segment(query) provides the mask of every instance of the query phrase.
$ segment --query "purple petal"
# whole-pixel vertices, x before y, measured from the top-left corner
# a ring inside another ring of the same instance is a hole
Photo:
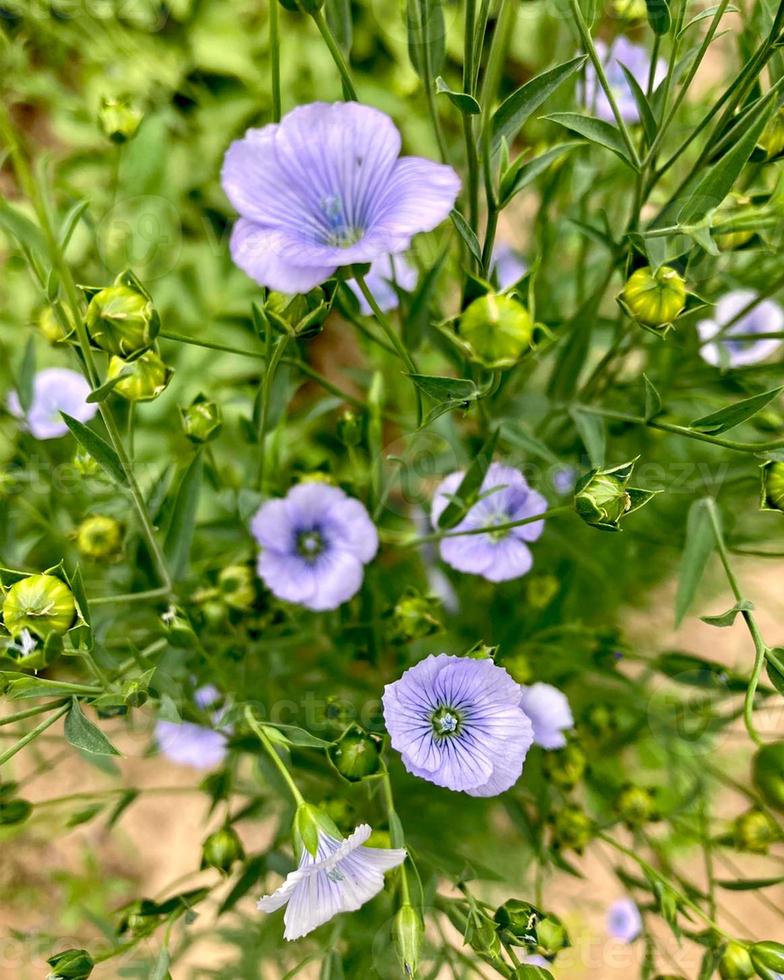
[[[420,232],[431,230],[448,217],[460,190],[460,179],[452,168],[423,158],[405,157],[398,161],[380,199],[375,208],[372,226],[376,233],[382,232],[389,242],[388,252],[397,252],[406,249],[414,235]]]
[[[287,293],[304,293],[314,288],[334,274],[337,264],[319,264],[320,254],[311,265],[295,261],[291,256],[291,244],[276,230],[267,228],[240,217],[233,230],[230,243],[232,258],[236,265],[258,283],[272,289]]]
[[[546,749],[555,749],[563,747],[567,742],[562,730],[573,728],[574,721],[569,703],[565,694],[551,685],[539,682],[522,689],[521,707],[532,723],[535,743]]]

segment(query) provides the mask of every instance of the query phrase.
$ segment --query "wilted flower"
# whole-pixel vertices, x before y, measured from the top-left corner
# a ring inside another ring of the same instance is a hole
[[[766,359],[781,346],[781,340],[773,338],[753,339],[733,339],[738,335],[749,335],[780,332],[784,327],[784,310],[773,300],[763,299],[745,314],[740,315],[744,309],[756,300],[757,294],[751,290],[737,290],[726,294],[717,302],[713,318],[698,321],[697,328],[701,343],[700,354],[710,365],[736,367],[753,364]]]
[[[607,914],[607,932],[613,938],[629,944],[641,934],[643,922],[638,907],[631,898],[622,898],[615,901],[610,907]]]
[[[495,582],[510,580],[526,574],[532,566],[533,559],[527,543],[537,540],[544,530],[544,521],[535,521],[513,528],[443,538],[440,543],[440,555],[445,562],[459,571],[478,575]],[[450,533],[505,524],[531,517],[544,512],[547,507],[545,497],[529,487],[524,477],[518,470],[500,463],[494,463],[489,466],[480,490],[479,499]],[[432,508],[431,520],[434,526],[458,489],[465,474],[461,470],[445,478],[436,490]]]
[[[68,428],[60,414],[62,412],[84,423],[93,418],[98,410],[98,405],[86,402],[91,389],[84,377],[73,370],[61,368],[47,368],[35,374],[32,402],[27,412],[23,411],[18,394],[13,390],[8,397],[9,411],[16,417],[25,419],[26,426],[36,439],[43,440],[60,437],[68,433]]]
[[[566,745],[566,739],[563,732],[573,727],[574,721],[567,697],[562,691],[549,684],[538,682],[528,687],[522,687],[521,707],[533,724],[534,743],[546,749],[558,749]]]
[[[407,771],[438,785],[474,796],[495,796],[510,788],[520,777],[525,757],[533,741],[533,727],[520,706],[521,689],[505,670],[488,659],[472,659],[441,654],[430,656],[405,672],[399,680],[386,686],[383,698],[384,719],[394,748],[400,753]]]
[[[208,727],[185,721],[177,723],[159,719],[155,727],[155,737],[160,750],[170,761],[198,769],[210,769],[220,765],[225,757],[227,749],[226,736],[221,732]]]
[[[527,264],[516,250],[510,245],[503,243],[496,246],[493,252],[491,270],[495,274],[499,288],[502,292],[514,285],[524,276],[528,269]]]
[[[284,882],[273,894],[263,897],[258,903],[258,910],[269,913],[287,905],[284,920],[285,926],[284,939],[291,941],[306,935],[341,912],[356,911],[384,888],[384,872],[401,865],[406,857],[405,849],[381,849],[363,846],[371,834],[371,827],[363,823],[346,839],[327,833],[320,825],[314,854],[303,846],[297,870],[290,873]]]
[[[619,36],[610,48],[599,39],[595,43],[596,51],[604,67],[606,76],[624,122],[633,123],[639,121],[639,110],[621,66],[625,66],[645,92],[647,86],[651,61],[649,53],[646,48],[634,44],[623,36]],[[607,122],[614,123],[616,119],[609,101],[600,83],[594,67],[590,62],[585,68],[585,102],[588,109]],[[666,76],[667,65],[662,59],[658,59],[653,77],[655,86]]]
[[[378,534],[363,504],[347,495],[339,488],[322,483],[306,482],[294,486],[285,498],[268,501],[258,511],[252,521],[252,533],[262,548],[258,561],[258,573],[267,586],[279,599],[303,605],[312,610],[332,610],[355,596],[362,584],[365,564],[375,556],[378,546]]]
[[[461,186],[453,169],[419,157],[400,157],[401,135],[390,118],[376,109],[349,101],[331,104],[318,102],[296,108],[279,123],[248,131],[243,139],[234,142],[227,152],[222,173],[223,190],[240,215],[232,234],[231,249],[234,262],[261,285],[285,292],[306,292],[333,275],[338,268],[371,261],[406,250],[415,234],[433,229],[448,216]]]
[[[409,293],[415,288],[418,278],[418,270],[402,255],[393,255],[387,254],[374,260],[365,277],[365,281],[374,299],[382,311],[386,312],[397,308],[399,304],[399,297],[394,285]],[[373,312],[366,298],[355,282],[351,280],[347,284],[359,301],[360,310],[363,315],[368,316]]]

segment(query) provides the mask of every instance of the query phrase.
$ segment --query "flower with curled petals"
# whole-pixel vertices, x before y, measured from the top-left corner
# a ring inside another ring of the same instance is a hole
[[[407,771],[439,786],[481,797],[495,796],[510,788],[520,778],[525,757],[533,741],[533,726],[521,707],[521,688],[504,669],[489,659],[475,659],[442,654],[430,656],[405,672],[399,680],[386,686],[382,700],[385,723],[393,746],[400,753]]]
[[[541,682],[537,682],[530,686],[523,686],[522,691],[521,707],[533,724],[534,743],[546,749],[557,749],[566,746],[566,739],[563,732],[573,727],[574,721],[568,700],[565,694],[554,686]]]
[[[755,341],[753,335],[780,332],[784,327],[784,311],[774,300],[764,299],[756,303],[757,295],[753,290],[738,290],[727,293],[716,304],[713,318],[699,321],[696,327],[702,344],[700,354],[707,363],[720,367],[738,367],[754,364],[764,360],[780,348],[781,340],[767,336]],[[736,339],[742,334],[744,339]]]
[[[539,538],[544,528],[544,520],[493,531],[493,527],[536,516],[548,509],[545,497],[529,487],[523,475],[515,468],[494,462],[488,469],[480,490],[478,502],[473,505],[462,520],[440,541],[440,556],[446,563],[461,572],[480,575],[493,582],[507,581],[524,575],[532,568],[533,560],[528,544]],[[436,490],[431,513],[432,526],[437,527],[439,518],[460,486],[465,473],[459,471],[446,477]],[[484,527],[490,528],[486,534],[452,534]]]
[[[60,413],[63,412],[85,424],[96,415],[99,405],[86,400],[91,390],[90,386],[82,375],[69,369],[53,367],[36,373],[33,384],[33,397],[28,411],[24,412],[17,392],[11,392],[8,399],[8,407],[12,415],[24,419],[26,426],[34,437],[39,440],[57,438],[67,434],[69,430]]]
[[[346,839],[328,833],[319,826],[315,854],[303,847],[298,866],[274,893],[260,899],[257,906],[260,911],[270,913],[286,905],[284,938],[289,941],[303,937],[341,912],[356,911],[384,888],[384,872],[401,865],[406,857],[405,849],[372,848],[364,846],[371,834],[371,827],[363,823]]]
[[[318,482],[304,482],[293,487],[285,498],[268,501],[258,510],[252,521],[251,530],[261,548],[258,560],[258,574],[275,596],[282,600],[302,605],[314,611],[331,610],[352,598],[360,589],[364,575],[364,565],[375,556],[378,546],[378,534],[363,504],[345,494],[340,488]]]
[[[333,275],[339,268],[376,260],[406,250],[415,234],[433,229],[450,214],[461,185],[453,168],[419,157],[400,157],[401,135],[391,119],[379,110],[353,102],[328,103],[316,102],[293,109],[280,123],[250,130],[227,151],[222,171],[222,188],[240,216],[232,233],[231,252],[235,263],[261,285],[287,293],[305,293]]]

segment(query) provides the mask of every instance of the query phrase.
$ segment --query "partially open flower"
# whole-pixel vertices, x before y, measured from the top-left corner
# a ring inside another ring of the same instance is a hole
[[[534,325],[528,310],[519,302],[511,297],[494,293],[488,293],[472,302],[462,315],[460,322],[460,335],[469,347],[475,359],[486,367],[497,369],[514,365],[531,346],[534,334]]]
[[[174,371],[165,364],[155,351],[148,350],[135,360],[127,361],[117,356],[111,356],[107,372],[107,380],[113,379],[122,374],[125,375],[114,386],[113,391],[130,401],[149,401],[155,399],[166,389]]]
[[[122,528],[118,521],[111,517],[103,515],[94,515],[85,519],[79,526],[77,530],[77,547],[84,556],[95,561],[102,561],[114,557],[120,550],[122,543]]]
[[[609,936],[622,942],[629,943],[635,940],[641,933],[643,926],[641,914],[635,902],[629,898],[621,898],[614,902],[610,907],[607,914],[607,931]]]
[[[621,295],[624,304],[632,316],[641,323],[647,326],[659,328],[671,324],[684,309],[686,302],[686,284],[678,272],[669,266],[663,265],[656,269],[647,266],[636,270],[627,281]]]
[[[25,630],[44,640],[50,633],[65,634],[73,624],[76,617],[76,607],[73,594],[68,586],[56,576],[48,574],[36,574],[17,581],[6,592],[2,608],[4,625],[14,638]]]

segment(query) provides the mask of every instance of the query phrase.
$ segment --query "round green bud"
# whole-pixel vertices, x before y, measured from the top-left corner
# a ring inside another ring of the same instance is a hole
[[[475,360],[487,367],[494,369],[513,366],[531,345],[534,334],[534,324],[526,308],[516,300],[501,294],[488,293],[472,302],[462,315],[460,322],[460,335],[469,346]]]
[[[581,854],[594,837],[594,824],[580,807],[573,805],[568,805],[561,808],[555,813],[552,824],[552,846],[557,849],[573,850]]]
[[[122,528],[118,521],[111,517],[102,515],[95,515],[85,519],[79,526],[77,530],[77,546],[81,554],[94,561],[104,561],[117,556],[122,546]]]
[[[662,266],[655,270],[650,267],[644,267],[635,271],[624,286],[622,297],[624,303],[634,318],[647,326],[662,327],[671,323],[683,311],[686,301],[686,286],[683,279],[676,270],[668,266]]]
[[[784,462],[774,461],[767,461],[761,465],[762,485],[761,510],[784,512]]]
[[[780,155],[784,150],[784,109],[779,109],[769,121],[766,125],[761,135],[758,140],[758,146],[763,150],[766,160],[770,160]]]
[[[584,775],[587,763],[586,755],[582,748],[575,742],[569,742],[563,749],[545,752],[543,759],[543,771],[549,781],[564,790],[571,790],[580,782]]]
[[[111,380],[124,373],[125,376],[114,385],[113,391],[129,401],[151,401],[158,397],[167,387],[174,371],[165,364],[156,352],[148,350],[135,360],[127,361],[115,355],[110,358],[107,374],[107,380]]]
[[[559,918],[553,915],[547,915],[537,923],[536,932],[537,940],[536,953],[549,958],[555,957],[562,949],[567,948],[570,944],[568,933]]]
[[[101,290],[93,296],[87,308],[86,323],[92,341],[100,348],[121,358],[134,359],[152,346],[160,327],[159,318],[150,299],[141,292],[128,285],[119,283]]]
[[[629,829],[638,829],[659,818],[655,792],[646,787],[628,785],[621,790],[615,802],[615,811]]]
[[[757,750],[752,762],[752,779],[755,787],[765,803],[774,808],[784,811],[784,740],[766,744]]]
[[[490,961],[495,961],[501,956],[501,944],[495,923],[488,916],[470,916],[465,931],[465,942],[474,950]]]
[[[235,862],[243,860],[245,852],[241,840],[232,826],[226,826],[207,837],[203,844],[202,857],[202,867],[212,867],[224,874],[228,874]]]
[[[76,607],[73,594],[66,584],[56,577],[48,574],[38,574],[22,579],[11,586],[6,593],[2,608],[4,625],[10,634],[16,637],[25,630],[43,640],[51,633],[61,635],[68,631],[76,617]]]
[[[408,643],[429,636],[441,629],[441,624],[434,614],[435,600],[411,591],[399,600],[393,611],[392,620],[392,636],[397,643]]]
[[[747,948],[739,943],[730,941],[725,949],[719,963],[719,973],[723,980],[744,980],[753,976],[755,971]]]
[[[47,980],[87,980],[94,968],[94,961],[89,952],[83,949],[69,949],[46,960],[51,969]]]
[[[136,938],[140,938],[150,934],[156,929],[161,919],[157,904],[147,899],[139,899],[132,902],[120,911],[117,929],[119,935],[124,935],[128,932]]]
[[[610,529],[618,529],[622,517],[632,506],[631,498],[626,488],[626,480],[610,473],[596,472],[583,484],[579,483],[574,497],[575,508],[579,516],[590,525]]]
[[[374,774],[378,771],[380,763],[378,744],[376,739],[357,728],[352,728],[341,737],[335,745],[330,748],[330,757],[337,771],[350,781],[357,781]]]
[[[775,821],[762,810],[753,808],[738,816],[734,822],[732,836],[738,850],[752,853],[767,854],[771,844],[781,840],[782,836],[781,831]]]
[[[765,980],[769,977],[784,975],[784,945],[774,941],[762,941],[752,945],[749,951],[751,960],[758,975]]]
[[[233,565],[227,567],[220,572],[218,578],[218,585],[222,598],[229,607],[238,611],[246,611],[252,608],[256,599],[255,573],[248,565]]]
[[[217,437],[221,430],[223,425],[222,411],[219,405],[200,394],[187,408],[181,409],[181,420],[184,433],[189,440],[196,444],[204,444]]]
[[[393,940],[397,956],[404,976],[411,978],[416,977],[424,940],[424,929],[422,920],[418,912],[410,904],[405,904],[400,909],[395,917],[393,928]]]
[[[5,800],[0,800],[0,826],[13,826],[18,825],[26,821],[33,811],[33,806],[26,800],[19,798]]]
[[[143,111],[127,99],[121,98],[103,98],[100,107],[98,117],[101,130],[113,142],[120,144],[131,140],[136,134],[143,119]]]
[[[302,12],[313,15],[319,11],[324,4],[324,0],[279,0],[280,4],[287,10],[294,12]]]
[[[542,916],[538,909],[524,901],[516,899],[509,899],[497,909],[494,915],[494,920],[505,942],[515,945],[528,947],[533,950],[537,944],[537,928]]]
[[[193,648],[195,644],[195,634],[189,621],[177,607],[172,606],[162,615],[161,620],[166,632],[168,639],[172,646],[179,648]]]

